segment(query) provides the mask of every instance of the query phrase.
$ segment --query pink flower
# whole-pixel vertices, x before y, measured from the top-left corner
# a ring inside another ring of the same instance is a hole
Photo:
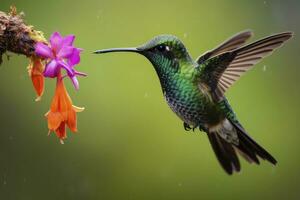
[[[72,81],[73,84],[76,89],[79,89],[79,84],[76,76],[86,76],[86,74],[75,70],[74,67],[76,65],[80,62],[80,54],[82,50],[73,46],[73,44],[75,37],[74,35],[69,35],[63,38],[58,32],[54,32],[50,38],[50,46],[47,45],[41,42],[38,42],[35,47],[35,53],[39,56],[47,59],[47,64],[43,73],[45,77],[56,78],[60,72],[62,68],[66,70],[67,74]]]

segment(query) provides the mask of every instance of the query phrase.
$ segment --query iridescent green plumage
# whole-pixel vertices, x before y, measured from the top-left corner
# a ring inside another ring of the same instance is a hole
[[[94,53],[102,53],[122,51],[135,52],[145,56],[153,65],[159,78],[164,96],[169,106],[184,123],[184,127],[186,130],[197,127],[206,132],[216,155],[220,163],[227,173],[231,174],[235,171],[240,171],[240,165],[237,153],[244,157],[247,161],[259,164],[258,156],[276,165],[276,160],[250,137],[238,121],[237,118],[224,95],[227,90],[235,81],[255,64],[265,57],[269,55],[291,37],[292,33],[288,32],[277,34],[270,36],[248,45],[243,46],[246,41],[253,34],[249,31],[245,31],[235,35],[214,49],[205,53],[194,62],[183,44],[177,37],[170,35],[163,35],[155,37],[147,43],[137,48],[126,48],[99,50]]]

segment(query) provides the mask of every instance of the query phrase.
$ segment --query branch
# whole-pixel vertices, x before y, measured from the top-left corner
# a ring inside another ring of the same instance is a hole
[[[24,15],[22,12],[18,14],[16,8],[12,5],[9,13],[1,12],[0,10],[0,65],[2,62],[2,55],[7,51],[9,51],[18,54],[22,54],[28,57],[35,56],[34,50],[36,49],[34,47],[37,42],[46,42],[42,32],[34,30],[32,26],[26,24],[23,19]]]

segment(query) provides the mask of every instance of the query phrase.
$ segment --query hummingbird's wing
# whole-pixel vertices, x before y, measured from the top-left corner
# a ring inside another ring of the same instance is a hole
[[[226,52],[211,58],[206,61],[198,67],[199,73],[199,87],[201,90],[205,89],[209,91],[212,95],[218,97],[215,99],[221,99],[229,87],[235,83],[240,77],[242,75],[265,57],[269,55],[276,49],[280,47],[286,41],[292,37],[293,33],[291,32],[285,32],[283,33],[275,34],[239,48],[232,51]]]
[[[244,31],[243,31],[236,34],[215,48],[206,52],[197,58],[196,61],[198,64],[202,64],[204,62],[208,59],[212,57],[228,51],[231,51],[241,46],[253,35],[252,31],[248,30]]]

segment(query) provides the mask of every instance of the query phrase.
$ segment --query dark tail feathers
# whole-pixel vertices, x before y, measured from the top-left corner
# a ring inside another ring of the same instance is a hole
[[[234,171],[239,172],[241,168],[239,160],[237,154],[237,152],[243,157],[250,163],[260,164],[258,156],[263,159],[266,160],[275,165],[278,162],[269,153],[252,139],[244,130],[239,124],[231,123],[237,131],[239,142],[239,144],[237,145],[229,143],[222,138],[216,133],[212,132],[207,134],[212,147],[220,163],[224,169],[228,174],[232,174]]]

